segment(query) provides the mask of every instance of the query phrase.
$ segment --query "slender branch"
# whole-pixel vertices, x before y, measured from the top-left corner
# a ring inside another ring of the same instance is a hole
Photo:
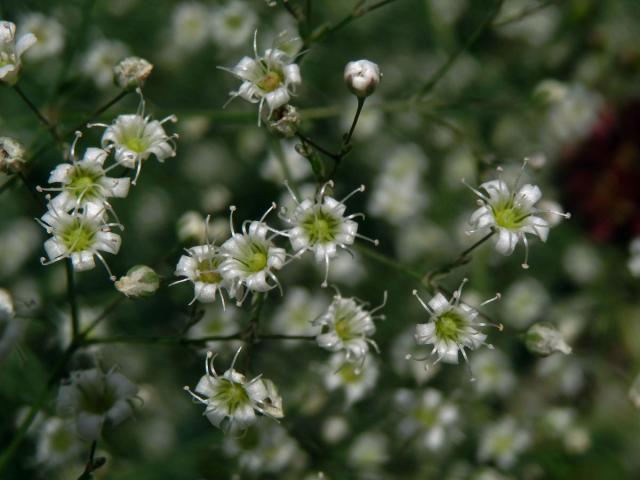
[[[65,262],[67,283],[67,297],[70,308],[70,312],[72,337],[72,341],[74,341],[78,338],[80,331],[80,323],[76,294],[73,265],[70,258]]]
[[[322,147],[307,137],[302,134],[298,132],[296,135],[303,143],[306,143],[315,149],[334,160],[338,159],[339,155],[328,151],[328,150]]]
[[[366,97],[357,97],[357,107],[350,129],[343,142],[346,147],[350,142],[356,127],[362,110],[366,99]]]
[[[229,335],[206,336],[195,338],[185,338],[178,336],[124,336],[104,337],[88,338],[83,341],[84,344],[142,344],[157,346],[203,346],[210,342],[220,342],[245,339],[249,338],[250,330],[251,327],[243,331]],[[310,335],[265,334],[255,334],[250,336],[252,342],[283,340],[315,340],[316,336]]]
[[[505,25],[519,21],[525,18],[530,15],[547,8],[557,3],[557,0],[548,0],[537,5],[526,8],[519,12],[513,15],[503,19],[499,21],[494,21],[492,27],[501,27]]]
[[[85,330],[82,331],[80,335],[83,340],[110,314],[124,301],[127,297],[121,294],[119,294],[88,326]]]
[[[85,129],[87,123],[92,121],[93,119],[97,118],[128,95],[131,92],[128,90],[122,90],[120,93],[103,105],[90,114],[83,122],[79,124],[74,128],[70,130],[70,133],[74,133],[76,131]]]
[[[491,25],[501,8],[503,0],[497,0],[487,16],[484,20],[464,43],[447,58],[447,59],[424,84],[413,97],[414,101],[420,100],[430,92],[439,82],[449,70],[460,55],[469,49],[479,38],[485,30]]]

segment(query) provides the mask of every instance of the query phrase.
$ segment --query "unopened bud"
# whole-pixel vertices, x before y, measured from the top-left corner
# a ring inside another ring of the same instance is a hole
[[[277,109],[271,114],[270,118],[265,121],[270,131],[284,138],[290,138],[296,135],[300,122],[300,116],[297,110],[294,106],[287,104]]]
[[[551,326],[542,324],[536,324],[531,326],[525,335],[525,345],[530,352],[543,356],[547,356],[556,352],[560,352],[567,355],[571,353],[572,349],[564,340],[560,332],[555,328]]]
[[[152,295],[159,287],[160,282],[159,277],[155,271],[149,267],[144,265],[136,265],[129,270],[126,275],[115,282],[116,289],[128,297],[139,297]]]
[[[25,153],[24,148],[17,140],[9,137],[0,137],[0,172],[9,174],[21,172],[25,164],[24,153]]]
[[[138,57],[127,57],[118,63],[114,68],[114,79],[116,84],[121,88],[125,90],[131,90],[142,86],[153,70],[153,65],[145,59]]]
[[[352,93],[360,98],[364,98],[372,94],[378,85],[382,76],[378,65],[368,60],[360,60],[351,62],[346,65],[344,72],[344,78],[347,86]]]

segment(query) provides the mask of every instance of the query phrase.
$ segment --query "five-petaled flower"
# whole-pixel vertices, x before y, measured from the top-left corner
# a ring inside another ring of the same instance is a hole
[[[19,74],[21,67],[21,58],[24,52],[37,42],[37,38],[32,33],[28,33],[22,36],[16,41],[15,37],[16,33],[16,26],[12,22],[4,21],[0,21],[0,82],[4,82],[12,86],[17,83]]]

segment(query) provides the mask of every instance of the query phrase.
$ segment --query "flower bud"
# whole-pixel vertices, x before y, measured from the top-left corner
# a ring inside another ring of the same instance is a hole
[[[640,409],[640,375],[635,377],[635,378],[628,392],[629,398],[636,408]]]
[[[129,270],[126,275],[115,282],[116,289],[128,297],[139,297],[152,295],[159,287],[160,282],[159,277],[155,271],[149,267],[144,265],[136,265]]]
[[[373,93],[380,81],[382,75],[377,64],[366,60],[351,61],[345,66],[344,77],[347,86],[352,93],[360,98],[365,98]]]
[[[23,146],[15,139],[8,137],[0,137],[0,172],[8,174],[16,173],[22,170],[25,163],[24,154],[25,152]]]
[[[121,88],[125,90],[131,90],[138,87],[142,87],[147,78],[149,77],[154,67],[151,63],[144,59],[139,57],[127,57],[118,63],[114,68],[114,79],[116,84]]]
[[[300,116],[297,110],[294,106],[287,104],[273,111],[270,118],[265,121],[270,131],[275,134],[285,138],[291,138],[297,133],[300,122]]]
[[[525,336],[525,345],[529,351],[537,355],[546,356],[556,352],[560,352],[564,354],[570,354],[572,350],[570,346],[565,342],[560,332],[555,328],[551,326],[542,324],[536,324],[529,328]]]

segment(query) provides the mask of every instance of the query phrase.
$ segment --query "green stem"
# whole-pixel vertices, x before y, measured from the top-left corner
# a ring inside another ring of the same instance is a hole
[[[345,137],[343,144],[345,146],[349,145],[357,124],[362,110],[366,99],[366,97],[357,97],[357,107],[350,129],[348,133]]]
[[[530,15],[547,8],[557,3],[558,0],[549,0],[537,5],[523,9],[523,10],[517,13],[498,22],[493,22],[493,27],[501,27],[505,25],[519,21]]]
[[[123,295],[118,295],[88,326],[87,328],[80,333],[80,337],[84,340],[98,325],[124,301],[127,297]]]
[[[72,332],[72,341],[74,341],[78,338],[80,331],[79,315],[76,294],[73,265],[70,258],[65,262],[67,283],[67,296],[70,309],[70,313]]]

